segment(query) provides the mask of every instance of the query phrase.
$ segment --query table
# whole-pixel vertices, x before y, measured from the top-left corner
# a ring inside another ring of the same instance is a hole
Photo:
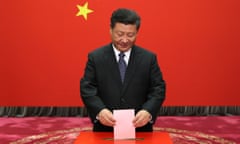
[[[75,144],[173,144],[171,139],[169,135],[169,133],[163,132],[159,132],[155,131],[151,132],[136,132],[136,139],[122,140],[114,140],[113,137],[113,132],[100,132],[86,131],[82,131],[77,138],[74,143]]]

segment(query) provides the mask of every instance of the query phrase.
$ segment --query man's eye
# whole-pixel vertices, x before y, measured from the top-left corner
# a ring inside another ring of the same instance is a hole
[[[131,37],[135,36],[133,35],[135,34],[129,34],[126,36]]]
[[[128,33],[127,36],[130,37],[134,37],[135,35],[135,33]]]
[[[120,32],[116,34],[119,36],[123,36],[125,34]]]

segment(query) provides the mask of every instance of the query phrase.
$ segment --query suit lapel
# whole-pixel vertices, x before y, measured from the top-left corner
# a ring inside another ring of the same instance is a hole
[[[137,68],[138,64],[140,60],[140,54],[137,50],[136,46],[134,46],[131,52],[129,61],[127,69],[125,75],[125,77],[123,85],[122,94],[124,94],[124,91],[125,93],[127,87],[131,81],[132,77],[133,78]]]
[[[104,53],[105,53],[104,56],[105,62],[106,62],[104,67],[107,69],[105,70],[109,72],[109,76],[111,76],[113,80],[113,82],[116,82],[120,89],[122,86],[122,84],[119,70],[117,61],[116,60],[116,59],[111,43],[106,49]]]

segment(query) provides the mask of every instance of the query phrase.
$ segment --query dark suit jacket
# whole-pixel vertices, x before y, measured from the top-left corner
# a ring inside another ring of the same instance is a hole
[[[135,109],[136,113],[140,110],[143,109],[147,110],[152,116],[153,123],[149,123],[145,126],[141,128],[137,128],[137,131],[152,131],[152,125],[155,121],[159,110],[165,98],[165,83],[162,77],[162,74],[158,65],[156,55],[148,51],[137,46],[133,46],[130,56],[127,69],[126,71],[124,83],[121,82],[120,74],[117,61],[116,60],[113,49],[112,44],[109,44],[98,49],[92,52],[88,56],[88,61],[86,66],[84,75],[80,83],[80,90],[82,99],[84,103],[88,110],[91,119],[94,125],[93,131],[112,131],[112,128],[104,126],[96,120],[96,116],[103,108],[107,108],[111,110],[116,109],[126,109],[131,108]]]

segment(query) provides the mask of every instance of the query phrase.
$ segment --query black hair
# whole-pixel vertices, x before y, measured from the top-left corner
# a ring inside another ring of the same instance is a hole
[[[137,28],[138,31],[140,27],[140,22],[141,20],[139,15],[134,11],[129,9],[124,8],[120,8],[114,11],[113,12],[111,18],[111,25],[110,23],[111,28],[114,28],[116,23],[118,22],[121,23],[128,25],[126,24],[135,24]]]

